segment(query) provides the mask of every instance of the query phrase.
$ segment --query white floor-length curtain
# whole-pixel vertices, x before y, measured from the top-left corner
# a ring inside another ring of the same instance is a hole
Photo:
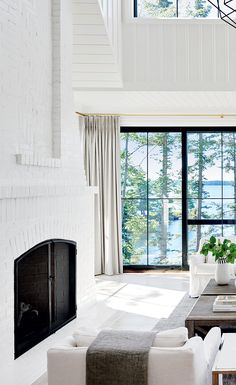
[[[88,184],[90,186],[98,186],[99,192],[95,206],[96,215],[95,222],[96,247],[95,268],[95,274],[99,274],[104,273],[109,275],[122,273],[123,269],[121,246],[121,219],[120,186],[120,130],[119,117],[115,116],[86,116],[84,120],[82,140],[83,146],[85,170]]]

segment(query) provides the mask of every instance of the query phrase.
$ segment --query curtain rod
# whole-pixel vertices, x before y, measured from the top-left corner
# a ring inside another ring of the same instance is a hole
[[[82,117],[91,116],[117,116],[124,117],[122,116],[151,117],[215,117],[219,118],[230,117],[236,117],[236,113],[230,113],[232,114],[226,113],[213,114],[201,113],[203,114],[195,113],[152,113],[148,114],[136,113],[119,113],[121,114],[113,113],[115,114],[109,113],[85,113],[77,112],[75,113]]]

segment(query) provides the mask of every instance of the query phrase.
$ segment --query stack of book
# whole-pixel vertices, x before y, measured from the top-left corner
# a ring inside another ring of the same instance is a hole
[[[236,312],[236,295],[219,295],[221,296],[217,296],[213,304],[213,312]]]

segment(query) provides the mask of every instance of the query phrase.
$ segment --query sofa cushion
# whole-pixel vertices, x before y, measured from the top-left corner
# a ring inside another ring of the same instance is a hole
[[[188,332],[187,328],[183,327],[178,327],[180,328],[172,329],[168,330],[157,333],[152,344],[153,347],[179,347],[184,345],[188,339]]]
[[[77,347],[87,347],[93,342],[96,337],[97,336],[86,335],[82,335],[78,333],[73,333],[73,337],[75,341]]]
[[[203,263],[196,266],[196,274],[205,275],[213,275],[215,274],[216,264],[210,263]],[[229,264],[230,275],[231,273],[233,277],[236,273],[236,264]]]
[[[80,328],[80,329],[76,331],[73,333],[73,337],[75,341],[77,347],[87,347],[93,342],[100,330],[94,329],[84,328]]]
[[[210,275],[214,275],[216,267],[216,264],[208,263],[202,263],[196,266],[196,274]]]
[[[210,251],[206,257],[206,263],[212,264],[216,264],[215,258]]]
[[[153,347],[179,347],[183,346],[188,339],[188,330],[184,327],[177,328],[164,331],[158,332],[155,337],[152,344]],[[74,340],[77,347],[88,347],[95,339],[99,331],[83,331],[79,330],[74,332],[73,335]]]

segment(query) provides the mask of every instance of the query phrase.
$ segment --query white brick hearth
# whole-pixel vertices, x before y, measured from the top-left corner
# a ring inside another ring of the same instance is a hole
[[[0,336],[0,385],[30,385],[45,369],[46,350],[55,339],[55,334],[14,361],[14,260],[30,248],[43,241],[54,238],[72,240],[77,243],[77,304],[81,305],[94,296],[94,229],[93,222],[94,216],[93,207],[95,190],[86,186],[81,151],[78,121],[74,113],[71,76],[72,26],[71,0],[0,0],[0,163]],[[57,333],[64,334],[63,330],[71,326],[67,326]],[[32,369],[27,373],[27,366]]]

